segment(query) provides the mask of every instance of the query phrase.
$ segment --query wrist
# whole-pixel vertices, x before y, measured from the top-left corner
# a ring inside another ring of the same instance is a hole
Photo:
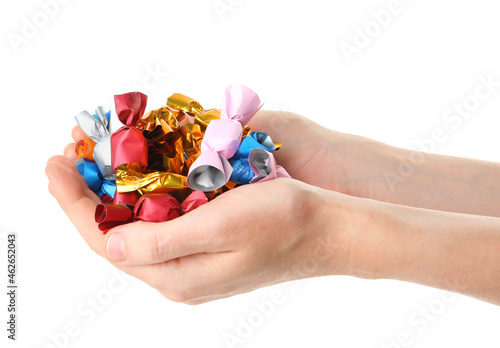
[[[396,255],[401,249],[401,244],[403,239],[399,226],[404,222],[391,209],[396,206],[377,201],[344,195],[333,191],[323,191],[323,198],[319,201],[318,214],[323,222],[323,226],[320,240],[328,251],[324,260],[323,275],[346,275],[369,279],[389,278],[392,271],[392,264],[403,258]]]
[[[312,204],[309,225],[314,237],[313,242],[308,248],[309,262],[309,266],[316,264],[314,275],[308,274],[304,276],[346,275],[371,278],[375,275],[370,268],[370,261],[363,255],[370,243],[366,240],[367,236],[366,231],[367,227],[374,228],[373,213],[374,209],[371,205],[372,201],[355,197],[333,191],[312,187],[309,193],[314,196],[309,200]]]

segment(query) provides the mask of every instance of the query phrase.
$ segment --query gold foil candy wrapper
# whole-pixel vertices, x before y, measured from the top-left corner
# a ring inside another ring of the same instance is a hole
[[[201,154],[201,150],[198,148],[194,148],[186,150],[186,153],[188,156],[185,161],[183,170],[182,174],[187,176],[188,172],[190,167],[194,162],[200,155]]]
[[[177,113],[177,114],[165,106],[148,112],[137,122],[137,127],[145,131],[151,132],[160,126],[167,129],[169,128],[174,131],[177,131],[179,127],[179,122],[184,118],[184,114]]]
[[[223,188],[223,189],[225,188],[224,192],[228,190],[234,189],[238,184],[235,182],[231,180],[229,180],[225,185]]]
[[[117,180],[116,178],[117,190],[120,193],[138,191],[142,194],[150,192],[163,193],[168,193],[177,190],[188,188],[186,176],[180,174],[157,171],[149,173],[143,173],[139,163],[129,163],[120,165],[117,169]]]
[[[200,126],[202,132],[204,133],[206,129],[211,120],[220,119],[221,112],[217,109],[211,109],[207,111],[206,111],[195,116],[194,123]]]
[[[179,93],[175,93],[170,97],[168,98],[167,103],[168,108],[172,110],[173,112],[177,112],[181,111],[186,114],[190,116],[195,116],[203,112],[203,107],[195,100],[189,97]]]
[[[158,119],[155,122],[155,127],[151,130],[143,130],[143,134],[146,139],[153,142],[159,143],[163,143],[167,139],[168,135],[174,132],[174,131],[165,121]]]
[[[183,139],[181,133],[170,133],[170,135],[165,142],[163,148],[163,163],[166,172],[175,173],[182,173],[184,164],[184,158]]]
[[[242,136],[242,140],[252,132],[251,128],[249,126],[245,125],[243,128]]]
[[[203,138],[203,134],[199,125],[197,124],[187,124],[181,127],[181,132],[183,139],[183,146],[185,150],[194,149],[192,148],[199,149],[201,144]]]

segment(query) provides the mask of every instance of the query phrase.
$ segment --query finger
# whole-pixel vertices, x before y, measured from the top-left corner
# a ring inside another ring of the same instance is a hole
[[[77,142],[83,139],[87,138],[87,136],[80,127],[80,126],[76,125],[72,130],[72,138],[73,138],[75,142]]]
[[[250,291],[255,288],[248,285],[248,277],[242,275],[245,271],[246,267],[243,261],[237,257],[237,252],[224,252],[222,253],[200,254],[192,255],[173,260],[160,264],[151,265],[147,272],[142,275],[145,282],[156,288],[166,297],[177,302],[185,302],[204,299],[208,301],[233,295],[242,292]],[[257,275],[250,275],[251,278]]]
[[[54,156],[49,159],[47,163],[48,168],[49,164],[58,163],[64,167],[71,172],[75,179],[79,184],[82,188],[87,196],[98,204],[102,201],[96,196],[94,192],[89,189],[83,178],[78,171],[74,163],[70,160],[64,156]],[[49,186],[51,185],[49,181]],[[50,177],[49,180],[50,182]]]
[[[98,228],[94,218],[95,211],[96,207],[100,200],[87,186],[73,164],[68,158],[61,156],[55,156],[48,161],[46,168],[46,173],[49,179],[52,193],[61,207],[87,243],[95,252],[101,255],[105,256],[102,233]]]
[[[66,157],[73,162],[76,161],[77,157],[77,155],[75,151],[76,143],[70,143],[65,147],[64,152],[64,156]]]
[[[214,222],[207,222],[213,213],[210,209],[209,203],[188,214],[182,216],[170,221],[158,223],[137,222],[119,226],[109,231],[106,237],[106,248],[108,259],[113,262],[129,265],[144,265],[160,263],[189,255],[201,253],[210,253],[228,251],[230,247],[229,241],[217,235],[218,228]]]

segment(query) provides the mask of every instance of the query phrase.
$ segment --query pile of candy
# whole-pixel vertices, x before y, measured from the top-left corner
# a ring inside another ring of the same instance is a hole
[[[145,113],[147,96],[139,92],[134,92],[115,96],[116,116],[125,125],[111,134],[109,128],[111,112],[99,106],[93,116],[85,110],[74,117],[88,137],[78,142],[76,146],[77,160],[75,164],[90,189],[100,197],[103,203],[97,206],[95,217],[101,231],[105,233],[115,226],[135,221],[161,222],[173,219],[194,209],[238,185],[258,182],[281,177],[289,177],[285,169],[277,164],[272,152],[280,148],[281,144],[273,142],[268,134],[257,131],[253,132],[246,124],[262,106],[258,95],[247,87],[240,85],[228,85],[221,110],[214,109],[206,110],[196,101],[181,94],[175,94],[168,98],[166,106]]]

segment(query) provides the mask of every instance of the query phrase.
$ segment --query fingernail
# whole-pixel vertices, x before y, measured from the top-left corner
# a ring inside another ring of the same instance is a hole
[[[124,246],[123,237],[118,233],[114,233],[108,240],[106,250],[107,248],[107,253],[109,258],[113,261],[117,262],[125,260]]]

